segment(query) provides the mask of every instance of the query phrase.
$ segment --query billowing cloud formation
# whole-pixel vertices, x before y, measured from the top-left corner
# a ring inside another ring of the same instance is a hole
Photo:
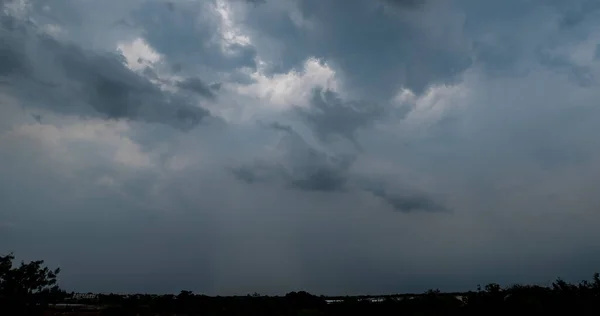
[[[270,123],[268,127],[285,133],[277,145],[277,149],[281,154],[281,160],[272,162],[259,161],[250,166],[243,166],[232,171],[237,177],[249,183],[261,180],[274,180],[273,177],[278,177],[290,187],[302,190],[315,191],[331,191],[342,190],[345,186],[348,169],[353,159],[349,157],[340,157],[330,156],[311,147],[292,127],[278,123]]]
[[[383,182],[376,182],[372,179],[358,177],[352,173],[351,167],[357,155],[347,155],[331,156],[312,147],[290,126],[274,122],[266,126],[275,130],[281,131],[285,134],[278,144],[277,149],[281,154],[280,159],[276,161],[256,161],[251,164],[232,169],[233,174],[239,179],[250,184],[259,182],[272,181],[278,181],[289,188],[310,191],[350,191],[363,190],[389,203],[395,210],[404,212],[417,211],[446,211],[446,209],[425,195],[417,195],[407,187],[403,188],[399,193],[388,193]],[[366,119],[370,119],[367,114]]]
[[[265,5],[260,7],[247,17],[247,22],[263,35],[281,38],[282,43],[277,66],[274,71],[287,71],[303,62],[306,55],[324,58],[331,62],[344,77],[344,81],[358,97],[381,101],[388,97],[403,86],[421,92],[430,84],[447,82],[471,64],[467,48],[458,36],[460,17],[451,11],[442,12],[438,1],[432,1],[430,10],[426,10],[425,4],[416,6],[417,1],[324,1],[302,0],[290,15],[273,14],[274,8]],[[345,13],[337,14],[342,7]],[[286,32],[286,36],[282,36],[281,32]],[[430,25],[435,20],[435,24]]]
[[[323,141],[328,141],[335,137],[342,138],[350,142],[358,148],[361,148],[356,139],[356,135],[359,129],[368,127],[372,122],[383,114],[383,108],[380,106],[363,102],[351,102],[345,103],[333,92],[328,90],[324,91],[320,88],[316,88],[310,101],[311,107],[309,110],[302,108],[297,108],[300,115],[314,131],[319,139]]]
[[[4,26],[1,30],[3,39],[1,50],[3,58],[0,67],[0,74],[11,92],[21,95],[23,99],[32,99],[29,103],[35,106],[43,106],[59,112],[86,115],[98,114],[110,119],[130,119],[164,123],[185,129],[195,126],[205,117],[211,115],[208,111],[194,104],[193,100],[163,90],[147,78],[127,68],[125,57],[116,53],[96,53],[86,51],[74,45],[61,42],[46,34],[40,34],[40,29],[34,25],[29,25],[9,15],[2,15],[2,22]],[[182,88],[194,90],[208,97],[215,98],[209,86],[200,92],[199,79],[191,78],[177,84]],[[36,93],[32,94],[30,89],[35,89]]]
[[[187,0],[58,1],[4,0],[0,32],[0,251],[11,250],[24,259],[44,259],[63,268],[61,282],[69,291],[174,292],[185,289],[211,294],[283,293],[294,290],[336,294],[472,289],[477,283],[545,283],[559,276],[575,281],[588,276],[600,265],[599,220],[600,139],[596,137],[600,120],[600,92],[596,88],[600,74],[600,6],[593,0],[551,1],[455,1],[281,0],[277,1]]]

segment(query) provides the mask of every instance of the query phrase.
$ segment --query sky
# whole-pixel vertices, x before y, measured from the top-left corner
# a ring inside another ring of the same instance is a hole
[[[60,284],[66,291],[176,293],[183,289],[211,295],[280,294],[300,290],[329,295],[422,292],[433,287],[445,291],[469,290],[491,282],[548,284],[558,277],[577,282],[600,270],[600,149],[600,2],[591,0],[118,0],[0,0],[0,252],[61,267]]]

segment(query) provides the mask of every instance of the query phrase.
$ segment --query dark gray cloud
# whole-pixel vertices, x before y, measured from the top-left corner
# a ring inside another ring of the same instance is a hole
[[[560,72],[566,73],[569,78],[579,85],[588,87],[594,84],[596,80],[593,75],[590,67],[578,65],[570,61],[564,56],[556,56],[540,47],[536,52],[537,53],[538,61],[543,65]]]
[[[202,72],[207,67],[218,72],[235,72],[235,69],[247,67],[256,70],[256,49],[251,45],[236,43],[230,43],[227,48],[228,52],[224,54],[221,39],[221,26],[218,18],[210,14],[214,10],[211,2],[195,1],[178,2],[172,10],[165,10],[164,3],[157,1],[150,1],[142,4],[131,16],[134,26],[143,28],[145,40],[160,53],[166,56],[171,62],[184,64],[186,73],[192,73]]]
[[[414,189],[405,186],[390,193],[390,186],[375,178],[368,179],[352,174],[351,168],[356,159],[356,155],[345,155],[333,156],[320,151],[311,146],[289,125],[282,124],[278,122],[273,122],[262,126],[282,132],[283,136],[279,142],[277,148],[282,154],[280,160],[272,161],[257,160],[252,163],[230,169],[236,178],[249,184],[270,183],[276,183],[285,187],[303,191],[329,192],[344,191],[366,191],[390,204],[395,209],[402,212],[425,211],[439,212],[448,210],[433,198],[423,193],[416,193]]]
[[[584,0],[566,3],[562,1],[497,1],[490,5],[475,1],[468,1],[459,4],[451,1],[325,1],[305,0],[294,2],[295,8],[287,15],[273,14],[268,5],[251,9],[245,22],[256,30],[257,36],[273,36],[281,46],[281,50],[271,69],[274,73],[300,69],[307,55],[325,59],[343,78],[344,83],[354,95],[373,101],[389,100],[402,86],[419,94],[435,84],[456,82],[463,71],[474,65],[483,67],[493,76],[525,76],[529,70],[522,62],[530,57],[532,46],[547,46],[565,38],[586,36],[598,12],[598,2]],[[529,38],[531,32],[544,31],[551,23],[555,23],[556,31],[533,41]],[[584,70],[571,67],[575,81],[586,82]],[[380,3],[396,3],[400,10],[382,10]],[[534,30],[530,24],[532,18],[540,21]],[[340,7],[344,7],[344,14],[339,14]],[[406,10],[414,5],[419,9]],[[297,14],[303,19],[299,23]],[[518,30],[529,29],[529,33]]]
[[[539,63],[544,67],[567,75],[575,82],[580,85],[588,85],[593,84],[594,79],[590,77],[590,71],[585,66],[575,63],[566,56],[559,56],[563,53],[556,51],[558,47],[568,42],[577,41],[590,36],[590,28],[598,14],[600,7],[596,1],[581,0],[567,3],[563,1],[507,1],[497,2],[484,7],[483,3],[471,2],[464,6],[465,18],[463,33],[463,37],[468,38],[472,49],[471,53],[477,65],[485,69],[486,75],[515,77],[528,75],[536,67],[535,63]],[[532,32],[541,34],[532,41]],[[534,26],[531,23],[532,18],[540,22]],[[519,12],[515,12],[517,7]]]
[[[382,0],[382,1],[395,5],[405,8],[414,8],[419,7],[425,4],[427,0]]]
[[[259,124],[265,126],[263,127],[271,128],[275,130],[277,130],[289,133],[290,134],[295,134],[295,132],[291,126],[289,125],[282,124],[278,122],[272,122],[268,124],[262,124],[262,122],[259,122]]]
[[[523,48],[514,38],[508,37],[503,37],[493,42],[488,42],[477,40],[473,42],[473,50],[477,61],[478,61],[490,76],[496,76],[517,75],[524,70],[519,68],[518,69],[517,64],[523,52]]]
[[[220,83],[210,84],[205,83],[202,79],[195,77],[191,77],[193,78],[188,78],[183,81],[177,83],[177,86],[182,89],[192,91],[200,95],[209,99],[215,99],[216,97],[215,91],[218,91],[220,87]]]
[[[423,194],[407,193],[408,192],[389,193],[381,184],[377,185],[366,186],[365,190],[382,199],[391,205],[395,210],[402,212],[426,211],[437,212],[443,212],[448,210],[430,197]]]
[[[382,1],[351,1],[339,0],[331,1],[304,0],[296,2],[299,15],[315,27],[303,27],[290,16],[275,15],[265,6],[254,7],[245,21],[263,36],[272,36],[282,42],[281,58],[272,70],[276,72],[286,72],[293,68],[300,69],[307,55],[323,58],[344,77],[344,83],[357,95],[373,101],[386,100],[404,86],[420,93],[433,83],[452,82],[455,76],[471,64],[471,59],[465,46],[460,45],[454,26],[439,31],[440,37],[432,37],[431,27],[440,27],[446,23],[453,23],[454,13],[450,11],[443,15],[428,16],[438,11],[402,10],[398,13],[385,11],[381,6]],[[426,25],[423,21],[437,19],[440,25]],[[404,2],[405,6],[413,2]],[[339,14],[342,7],[344,14]],[[358,21],[369,21],[364,23]]]
[[[551,4],[561,9],[563,13],[559,23],[560,28],[573,28],[577,27],[591,17],[597,16],[597,12],[600,8],[600,4],[596,1],[590,0],[579,1],[568,6],[566,2],[556,1],[551,2]]]
[[[172,2],[167,2],[167,6],[168,10],[173,11],[175,10],[175,4]]]
[[[248,183],[263,182],[267,181],[279,183],[284,186],[294,189],[309,191],[338,191],[344,189],[347,181],[347,173],[353,159],[352,157],[336,157],[317,150],[308,144],[291,126],[273,122],[264,126],[284,133],[277,146],[282,155],[279,161],[258,161],[251,164],[235,168],[231,171],[237,178]]]
[[[353,157],[339,157],[328,155],[315,149],[310,147],[298,134],[287,134],[280,141],[278,148],[285,153],[285,161],[290,164],[290,169],[288,186],[296,189],[310,191],[334,191],[343,190],[348,179],[348,170],[353,160]]]
[[[351,142],[358,150],[362,149],[356,138],[359,130],[369,127],[376,119],[381,117],[385,112],[383,107],[372,103],[366,102],[353,101],[347,102],[343,100],[333,91],[320,88],[315,88],[312,94],[310,101],[311,108],[305,109],[297,106],[296,111],[305,122],[314,132],[321,141],[327,142],[334,141],[336,137],[344,139]]]
[[[126,67],[124,57],[115,53],[97,53],[88,51],[71,44],[62,42],[48,35],[39,34],[39,28],[8,15],[3,14],[1,31],[3,40],[0,46],[0,54],[4,57],[0,63],[0,74],[8,84],[10,91],[31,100],[27,105],[47,108],[58,112],[77,114],[87,116],[99,115],[108,119],[125,119],[167,124],[180,129],[189,130],[211,115],[209,111],[199,106],[194,99],[172,93],[165,92],[147,79]],[[189,79],[184,87],[198,90],[197,80]],[[35,95],[30,93],[31,89],[36,89]]]
[[[259,161],[254,162],[254,163],[234,168],[231,169],[232,174],[238,179],[245,182],[249,184],[257,183],[274,180],[278,177],[285,176],[285,170],[280,166],[274,165]]]
[[[267,2],[267,0],[242,0],[240,1],[245,1],[252,4],[257,5],[263,4]]]
[[[33,117],[36,122],[41,123],[42,121],[42,117],[43,119],[42,115],[36,114],[32,114],[31,116]]]

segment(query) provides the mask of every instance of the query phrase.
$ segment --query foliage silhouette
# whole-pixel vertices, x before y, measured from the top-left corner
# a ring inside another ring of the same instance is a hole
[[[292,316],[383,315],[500,315],[513,314],[538,315],[559,312],[575,315],[600,315],[600,275],[596,272],[590,281],[582,281],[574,285],[559,278],[548,287],[518,284],[504,287],[493,282],[483,287],[477,285],[477,290],[464,293],[444,293],[436,288],[421,294],[408,294],[371,297],[364,296],[352,297],[332,297],[316,296],[304,291],[291,292],[283,296],[266,296],[256,293],[245,296],[223,297],[212,297],[185,290],[176,295],[161,295],[139,294],[132,295],[100,294],[94,299],[69,299],[57,285],[58,269],[51,270],[43,265],[43,261],[35,261],[13,265],[14,256],[10,254],[0,257],[0,315],[74,315],[171,315]],[[88,303],[87,310],[73,311],[69,314],[65,309],[53,304],[57,302]]]
[[[47,267],[43,266],[44,260],[32,261],[28,263],[22,262],[16,267],[13,262],[15,258],[12,253],[0,257],[0,305],[5,310],[10,310],[11,315],[26,314],[31,314],[37,311],[45,309],[49,304],[64,298],[66,294],[57,287],[57,279],[60,269],[51,270]]]

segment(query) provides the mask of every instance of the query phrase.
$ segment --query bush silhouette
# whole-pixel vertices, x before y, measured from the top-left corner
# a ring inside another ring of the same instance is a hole
[[[379,315],[501,315],[512,314],[541,315],[561,311],[570,315],[600,315],[600,275],[596,272],[590,281],[582,281],[574,285],[559,278],[548,287],[517,284],[505,287],[493,282],[483,287],[477,286],[477,290],[464,293],[443,293],[437,289],[429,290],[421,294],[412,294],[380,296],[375,299],[364,296],[335,298],[335,302],[328,304],[325,296],[316,296],[305,291],[291,292],[283,296],[267,296],[256,293],[244,296],[226,297],[212,297],[196,294],[188,290],[183,290],[176,295],[152,295],[146,294],[128,295],[106,294],[100,295],[93,302],[103,315],[220,315],[243,316],[249,315],[276,316]],[[0,256],[0,315],[64,315],[65,310],[52,309],[52,303],[64,301],[67,295],[58,287],[57,280],[60,269],[52,270],[44,266],[44,261],[21,262],[18,266],[14,264],[14,255]],[[90,303],[91,301],[80,300],[79,303]]]

